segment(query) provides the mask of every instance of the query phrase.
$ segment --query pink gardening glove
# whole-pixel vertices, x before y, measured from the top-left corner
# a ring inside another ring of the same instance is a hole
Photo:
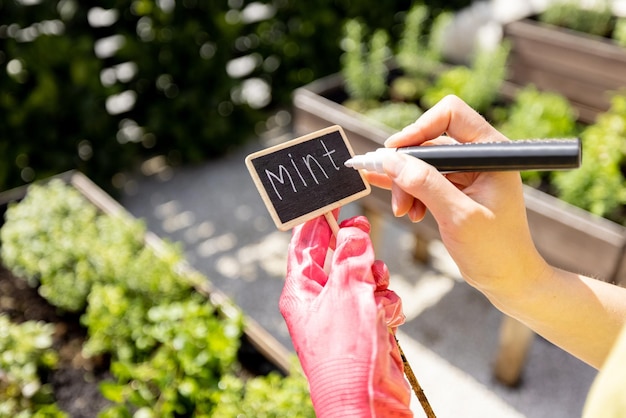
[[[323,271],[328,249],[334,247],[335,239],[325,218],[320,217],[295,228],[289,249],[287,277],[279,304],[301,364],[309,382],[312,401],[318,417],[411,417],[409,386],[403,375],[403,364],[394,337],[397,326],[404,322],[400,298],[392,291],[388,290],[389,273],[384,263],[374,260],[374,253],[369,235],[370,224],[365,217],[360,216],[342,222],[336,241],[336,246],[328,272]]]

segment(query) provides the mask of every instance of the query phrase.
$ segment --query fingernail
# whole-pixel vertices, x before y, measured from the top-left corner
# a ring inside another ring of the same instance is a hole
[[[410,220],[414,223],[419,222],[422,220],[422,214],[420,211],[419,213],[417,209],[414,205],[409,211],[408,215]]]
[[[395,139],[401,132],[397,132],[389,137],[384,141],[384,145],[387,146],[389,146],[389,144],[392,144]]]
[[[392,194],[391,200],[392,212],[396,218],[402,216],[398,214],[398,205],[397,200],[394,194]]]

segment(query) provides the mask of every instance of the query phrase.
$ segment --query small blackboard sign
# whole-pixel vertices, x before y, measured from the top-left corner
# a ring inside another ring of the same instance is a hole
[[[355,155],[340,125],[327,128],[249,155],[246,159],[246,165],[278,229],[287,230],[298,224],[324,214],[368,194],[371,188],[359,171],[344,166],[344,162]]]

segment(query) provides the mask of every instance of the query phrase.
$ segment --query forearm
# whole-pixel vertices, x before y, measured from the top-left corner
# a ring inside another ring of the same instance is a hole
[[[595,368],[601,368],[615,340],[626,321],[626,289],[598,280],[554,268],[548,268],[542,276],[528,281],[525,290],[509,295],[496,294],[487,296],[499,309],[524,323],[543,337]]]

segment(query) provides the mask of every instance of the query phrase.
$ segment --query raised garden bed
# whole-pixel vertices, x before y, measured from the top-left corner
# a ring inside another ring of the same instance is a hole
[[[557,266],[595,276],[610,282],[626,284],[626,273],[622,264],[626,239],[626,228],[613,222],[590,214],[543,192],[525,186],[526,205],[532,234],[539,249],[546,259]],[[344,97],[342,79],[339,75],[334,75],[314,82],[295,91],[293,100],[294,118],[294,129],[298,136],[333,124],[342,125],[356,153],[363,153],[383,146],[384,140],[390,136],[394,131],[363,116],[343,106],[337,101]],[[381,212],[389,212],[390,192],[376,188],[369,197],[359,200],[363,206]],[[438,229],[433,217],[428,215],[422,222],[414,224],[409,221],[407,226],[413,229],[418,236],[428,241],[439,237]]]
[[[612,283],[626,285],[626,265],[625,261],[626,228],[609,220],[596,216],[528,186],[524,186],[526,206],[531,233],[540,252],[551,263],[562,268],[587,274]],[[383,146],[384,141],[392,134],[393,130],[341,105],[346,96],[342,76],[333,75],[314,82],[295,91],[293,99],[294,127],[295,135],[302,135],[337,123],[343,127],[355,153],[364,153]],[[500,341],[500,348],[494,363],[494,375],[506,385],[517,385],[532,339],[532,332],[514,320],[504,317]],[[437,223],[428,212],[423,222],[412,223],[406,217],[398,220],[415,233],[417,246],[415,252],[418,259],[423,262],[428,262],[427,243],[440,238]],[[373,223],[372,235],[375,242],[376,230],[385,226],[376,220],[390,211],[391,192],[374,187],[372,193],[358,201]],[[505,97],[514,93],[515,87],[505,84],[503,93]]]
[[[567,97],[577,110],[581,120],[589,123],[593,122],[598,114],[607,110],[610,105],[610,93],[626,87],[626,49],[608,39],[550,25],[530,18],[511,22],[504,26],[504,37],[511,41],[512,47],[509,59],[509,81],[519,85],[533,84],[539,89],[557,92]]]
[[[113,384],[116,380],[109,368],[116,359],[106,353],[94,356],[84,356],[83,346],[90,336],[81,324],[81,314],[68,312],[52,305],[38,293],[37,287],[2,267],[0,271],[0,315],[8,316],[14,324],[29,321],[43,321],[53,327],[51,348],[55,351],[58,358],[57,366],[43,376],[43,383],[53,389],[52,396],[59,408],[72,417],[95,417],[102,409],[115,404],[102,395],[100,384]],[[293,372],[293,355],[252,319],[242,315],[239,309],[223,294],[212,286],[208,280],[196,280],[199,274],[183,261],[175,266],[180,276],[195,277],[193,291],[205,299],[207,304],[215,307],[218,316],[234,323],[241,321],[242,326],[236,358],[240,366],[235,367],[243,381],[251,377],[266,375],[271,372],[279,380]],[[63,182],[76,190],[101,213],[136,222],[127,211],[78,171],[58,176]],[[0,215],[3,219],[9,205],[22,200],[28,194],[28,188],[24,187],[0,193]],[[166,251],[166,243],[148,231],[144,237],[144,243],[158,255]],[[269,380],[265,390],[272,386],[271,392],[264,395],[280,398],[280,382]],[[9,377],[0,372],[0,384],[11,380],[2,381]],[[297,396],[299,389],[292,388],[290,397]],[[300,380],[295,386],[302,384],[306,387],[305,380]],[[109,391],[108,398],[113,397],[116,392]],[[174,416],[191,416],[183,412]],[[240,383],[229,381],[232,386]]]

